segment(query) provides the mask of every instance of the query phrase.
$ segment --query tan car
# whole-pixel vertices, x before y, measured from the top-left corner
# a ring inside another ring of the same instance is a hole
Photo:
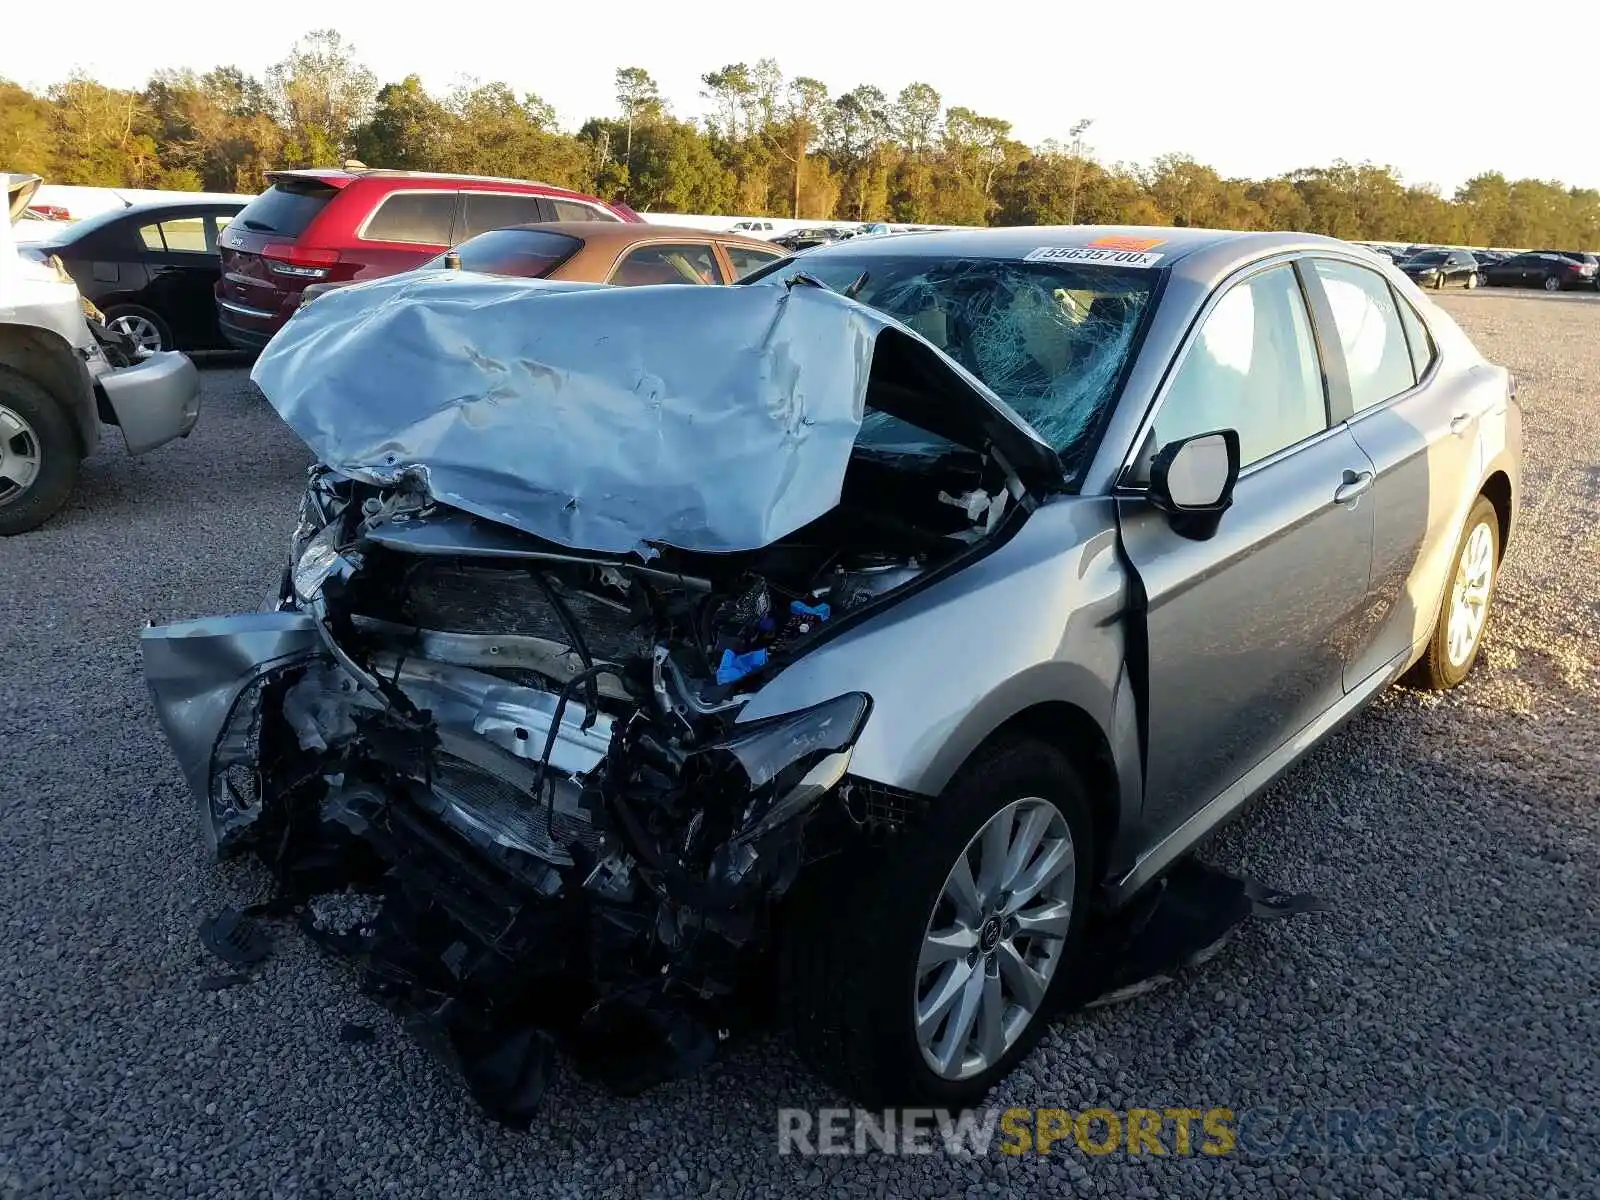
[[[453,268],[489,274],[622,285],[732,283],[777,260],[788,257],[785,251],[759,239],[732,233],[662,225],[587,221],[521,225],[487,231],[463,242],[422,265],[418,270]],[[314,284],[304,289],[302,305],[338,285]]]

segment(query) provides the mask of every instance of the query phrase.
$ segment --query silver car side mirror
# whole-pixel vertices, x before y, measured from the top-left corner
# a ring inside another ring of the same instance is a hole
[[[1230,507],[1240,468],[1240,441],[1236,430],[1226,429],[1192,436],[1169,443],[1158,452],[1152,461],[1149,499],[1154,506],[1168,514],[1173,530],[1183,536],[1205,541],[1214,534],[1223,513]]]

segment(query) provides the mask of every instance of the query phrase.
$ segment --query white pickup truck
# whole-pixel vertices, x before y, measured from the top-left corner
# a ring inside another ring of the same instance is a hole
[[[40,183],[38,176],[2,174],[10,219],[0,222],[0,536],[22,533],[42,525],[64,505],[77,479],[80,464],[99,444],[102,423],[120,427],[129,454],[141,454],[187,434],[197,422],[200,403],[198,373],[188,358],[177,352],[150,354],[126,366],[114,366],[89,325],[77,286],[58,264],[33,262],[18,256],[13,228]]]

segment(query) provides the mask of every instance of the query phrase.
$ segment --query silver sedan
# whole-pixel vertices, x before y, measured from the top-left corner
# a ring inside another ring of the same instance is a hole
[[[256,364],[256,382],[318,455],[289,570],[264,612],[146,630],[146,674],[213,845],[254,847],[292,880],[301,864],[381,896],[386,932],[359,952],[448,1024],[479,1100],[505,1120],[526,1120],[543,1068],[506,1072],[549,1042],[583,1057],[702,1061],[750,963],[775,950],[789,1028],[817,1070],[867,1103],[971,1104],[1027,1051],[1070,981],[1090,917],[1129,904],[1216,827],[1398,677],[1440,690],[1462,682],[1480,653],[1500,559],[1518,517],[1522,423],[1512,381],[1400,272],[1343,243],[1304,235],[1070,227],[885,235],[816,249],[736,288],[591,289],[479,277],[384,281],[334,292],[296,317]]]

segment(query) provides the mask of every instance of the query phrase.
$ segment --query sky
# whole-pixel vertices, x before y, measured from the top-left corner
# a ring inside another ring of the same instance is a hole
[[[465,20],[451,5],[402,4],[392,0],[278,0],[264,8],[170,6],[158,22],[131,21],[122,0],[79,0],[72,7],[22,3],[0,21],[0,76],[39,89],[79,69],[112,86],[139,87],[156,68],[236,65],[258,75],[304,32],[332,25],[383,83],[415,73],[439,93],[464,79],[505,81],[554,105],[565,128],[614,110],[613,71],[637,65],[652,73],[677,116],[703,113],[700,76],[730,63],[775,57],[787,76],[813,75],[838,93],[866,81],[892,94],[914,79],[932,84],[946,102],[1011,121],[1016,138],[1033,145],[1052,138],[1066,142],[1075,120],[1093,120],[1084,142],[1100,162],[1145,162],[1168,151],[1187,154],[1229,176],[1261,177],[1341,159],[1393,165],[1409,183],[1433,183],[1448,193],[1486,169],[1600,188],[1594,117],[1600,104],[1600,3],[1595,0],[1424,0],[1188,0],[1094,5],[1021,0],[844,5],[723,4],[697,7],[617,0],[604,6],[484,6]],[[1490,67],[1496,57],[1529,68],[1519,74]],[[1523,43],[1540,49],[1524,62],[1515,51]],[[1561,46],[1574,54],[1563,68]]]

